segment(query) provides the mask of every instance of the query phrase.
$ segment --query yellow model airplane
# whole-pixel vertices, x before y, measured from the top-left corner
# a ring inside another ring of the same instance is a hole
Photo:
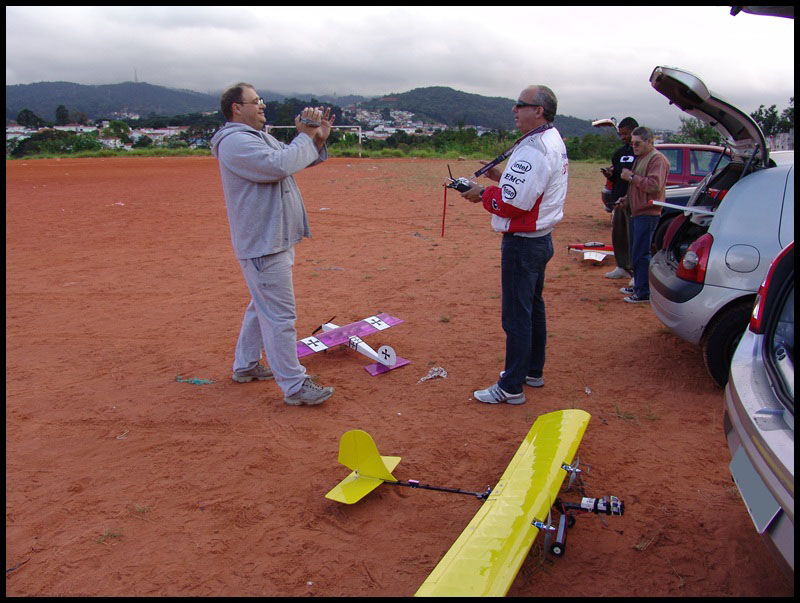
[[[582,410],[570,409],[543,414],[536,420],[495,487],[482,493],[424,485],[416,481],[400,481],[392,475],[401,457],[381,456],[372,438],[364,431],[352,430],[345,433],[340,440],[339,461],[353,471],[326,495],[329,499],[348,504],[355,503],[383,483],[473,495],[485,502],[465,529],[417,591],[415,596],[504,596],[511,586],[540,529],[556,531],[549,523],[550,510],[568,473],[579,471],[572,462],[591,415]],[[594,512],[606,512],[604,506],[595,504]]]

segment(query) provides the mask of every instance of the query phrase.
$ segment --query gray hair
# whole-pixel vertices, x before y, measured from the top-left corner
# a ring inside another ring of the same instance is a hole
[[[654,139],[654,135],[652,130],[643,126],[635,128],[632,132],[632,136],[637,136],[645,142],[652,143]]]
[[[543,110],[543,117],[548,122],[553,122],[555,118],[557,109],[557,100],[556,96],[551,89],[546,86],[540,85],[536,85],[536,93],[533,100],[533,103],[542,105]]]

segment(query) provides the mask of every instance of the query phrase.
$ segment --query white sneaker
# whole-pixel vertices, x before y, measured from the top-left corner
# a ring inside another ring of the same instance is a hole
[[[475,391],[473,394],[475,399],[481,402],[492,404],[502,403],[503,402],[515,405],[523,404],[525,401],[524,393],[514,394],[509,393],[500,388],[498,384],[494,384],[487,389]]]
[[[625,270],[620,267],[616,267],[615,269],[609,272],[605,273],[605,278],[614,279],[630,278],[631,276],[629,272]]]

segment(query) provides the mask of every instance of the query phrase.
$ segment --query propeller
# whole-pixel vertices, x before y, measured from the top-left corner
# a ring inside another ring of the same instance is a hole
[[[336,317],[335,315],[317,327],[312,333],[312,335],[316,334],[318,332],[322,329],[323,325],[332,322]]]

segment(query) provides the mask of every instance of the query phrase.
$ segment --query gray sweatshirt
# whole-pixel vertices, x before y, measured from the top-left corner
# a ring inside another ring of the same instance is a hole
[[[258,131],[247,125],[235,122],[226,122],[211,139],[212,154],[218,159],[234,251],[238,259],[254,258],[283,251],[311,235],[307,215],[299,189],[292,175],[309,166],[319,163],[327,158],[327,148],[319,152],[309,135],[299,134],[288,146],[262,131]]]

